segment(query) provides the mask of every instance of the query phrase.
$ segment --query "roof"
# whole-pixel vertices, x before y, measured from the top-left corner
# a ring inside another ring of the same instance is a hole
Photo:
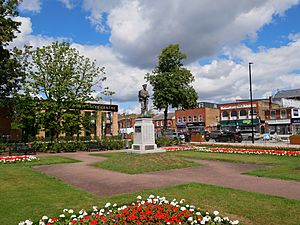
[[[274,98],[291,98],[300,97],[300,89],[294,89],[290,90],[282,90],[277,92],[274,96]]]
[[[153,118],[153,120],[164,120],[164,114],[157,114],[159,115],[155,115]],[[175,116],[175,113],[168,113],[167,119],[171,119],[170,120]]]

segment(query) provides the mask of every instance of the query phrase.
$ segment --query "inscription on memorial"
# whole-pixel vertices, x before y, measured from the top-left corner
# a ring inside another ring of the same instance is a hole
[[[141,133],[141,126],[135,126],[135,133]]]
[[[154,145],[146,145],[145,148],[145,150],[154,150],[155,149]]]

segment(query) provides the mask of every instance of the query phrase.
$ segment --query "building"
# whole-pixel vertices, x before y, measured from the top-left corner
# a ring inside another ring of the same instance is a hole
[[[286,135],[287,135],[291,134],[292,130],[291,121],[293,110],[292,108],[283,108],[279,107],[281,108],[266,110],[265,112],[266,122],[265,120],[266,128],[266,132],[271,134]]]
[[[219,104],[220,114],[220,124],[223,129],[235,131],[238,130],[252,130],[251,106],[251,102],[248,100],[240,100],[242,101],[230,102],[232,103]],[[265,111],[271,108],[277,108],[281,107],[277,104],[272,103],[270,99],[255,99],[252,101],[253,109],[253,120],[254,132],[265,133]]]
[[[185,132],[190,131],[188,132],[196,133],[201,132],[205,130],[211,130],[215,127],[217,127],[219,120],[219,109],[217,108],[217,104],[213,103],[205,102],[199,102],[198,104],[198,108],[183,110],[176,110],[175,113],[176,127],[177,131],[181,132],[181,131]]]
[[[118,116],[118,121],[119,133],[122,134],[128,134],[132,133],[134,128],[135,120],[137,116],[136,114],[127,114],[123,113],[123,114]]]
[[[153,115],[153,122],[155,130],[155,132],[159,132],[163,130],[164,126],[164,114]],[[176,129],[175,114],[176,113],[168,113],[167,118],[167,130],[174,130]]]
[[[82,129],[79,136],[101,137],[106,136],[118,135],[118,105],[108,104],[89,103],[85,103],[80,106],[80,111],[81,115],[90,116],[90,129],[86,130]],[[22,137],[22,131],[19,129],[12,129],[12,122],[9,116],[9,109],[5,108],[0,108],[0,137],[5,138],[12,140],[20,140]],[[51,135],[47,132],[42,128],[37,135],[37,137],[47,137]],[[68,134],[60,134],[60,136],[65,136]]]

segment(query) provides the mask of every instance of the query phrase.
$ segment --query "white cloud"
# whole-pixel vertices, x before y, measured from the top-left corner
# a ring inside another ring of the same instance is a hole
[[[226,1],[220,0],[217,5],[207,0],[200,1],[196,0],[166,0],[162,1],[130,0],[84,0],[83,5],[84,9],[90,11],[90,20],[99,30],[103,30],[107,25],[111,30],[111,46],[93,46],[73,43],[73,46],[86,56],[97,61],[97,65],[106,67],[105,71],[108,78],[105,84],[117,93],[112,98],[114,103],[121,104],[126,109],[126,102],[130,105],[126,112],[139,112],[139,105],[137,101],[137,92],[145,81],[143,76],[152,69],[162,48],[171,43],[179,43],[183,52],[188,55],[187,66],[195,76],[194,86],[199,95],[199,100],[209,100],[217,102],[224,101],[229,101],[242,98],[248,98],[249,92],[248,61],[253,61],[253,93],[255,98],[269,96],[275,89],[300,88],[300,75],[296,73],[300,68],[300,35],[295,33],[289,35],[290,43],[277,48],[260,48],[257,53],[239,43],[247,36],[255,40],[258,30],[266,24],[272,23],[272,17],[277,14],[283,16],[287,9],[300,1],[292,0],[281,1],[267,0],[238,0]],[[55,40],[68,40],[67,37],[51,37],[32,35],[32,26],[30,18],[18,18],[22,23],[21,32],[13,44],[20,47],[26,44],[36,47],[50,44]],[[201,66],[197,61],[205,56],[214,58],[211,63]],[[107,13],[107,24],[105,24],[103,13]]]
[[[287,0],[283,1],[269,0],[237,0],[212,2],[209,0],[175,0],[154,0],[150,1],[146,0],[120,0],[108,1],[84,0],[85,9],[91,12],[89,17],[94,24],[103,26],[103,12],[107,13],[107,24],[111,31],[111,35],[110,40],[115,51],[120,53],[124,62],[135,66],[144,67],[153,67],[162,48],[172,43],[179,43],[183,50],[188,56],[188,61],[192,62],[202,57],[208,57],[217,54],[225,46],[234,46],[247,37],[255,39],[257,31],[266,24],[271,23],[273,15],[279,15],[283,16],[285,11],[292,6],[299,2],[298,0]]]
[[[23,1],[20,5],[20,10],[25,11],[30,11],[32,12],[39,13],[41,9],[41,4],[40,0],[23,0]]]
[[[249,98],[249,79],[248,62],[253,62],[252,69],[252,74],[253,94],[255,98],[268,97],[270,94],[278,89],[300,88],[300,74],[297,73],[300,67],[300,61],[298,60],[300,56],[300,40],[296,40],[278,48],[262,49],[258,52],[254,52],[250,49],[244,46],[240,46],[233,49],[227,49],[227,54],[231,54],[229,58],[238,59],[238,63],[231,59],[215,60],[211,63],[203,66],[194,63],[188,66],[196,78],[194,85],[195,88],[199,94],[200,99],[205,100],[209,99],[215,101],[227,101],[230,99]]]
[[[58,0],[62,3],[63,3],[65,7],[69,9],[73,9],[78,3],[79,5],[79,0]]]

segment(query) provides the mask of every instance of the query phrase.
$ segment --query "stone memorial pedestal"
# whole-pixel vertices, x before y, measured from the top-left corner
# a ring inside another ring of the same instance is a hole
[[[155,143],[154,126],[152,120],[152,118],[137,118],[135,122],[134,131],[134,142],[131,149],[127,150],[127,152],[132,153],[138,153],[142,154],[149,153],[154,153],[165,152],[165,150],[160,148],[157,148],[157,146]]]

